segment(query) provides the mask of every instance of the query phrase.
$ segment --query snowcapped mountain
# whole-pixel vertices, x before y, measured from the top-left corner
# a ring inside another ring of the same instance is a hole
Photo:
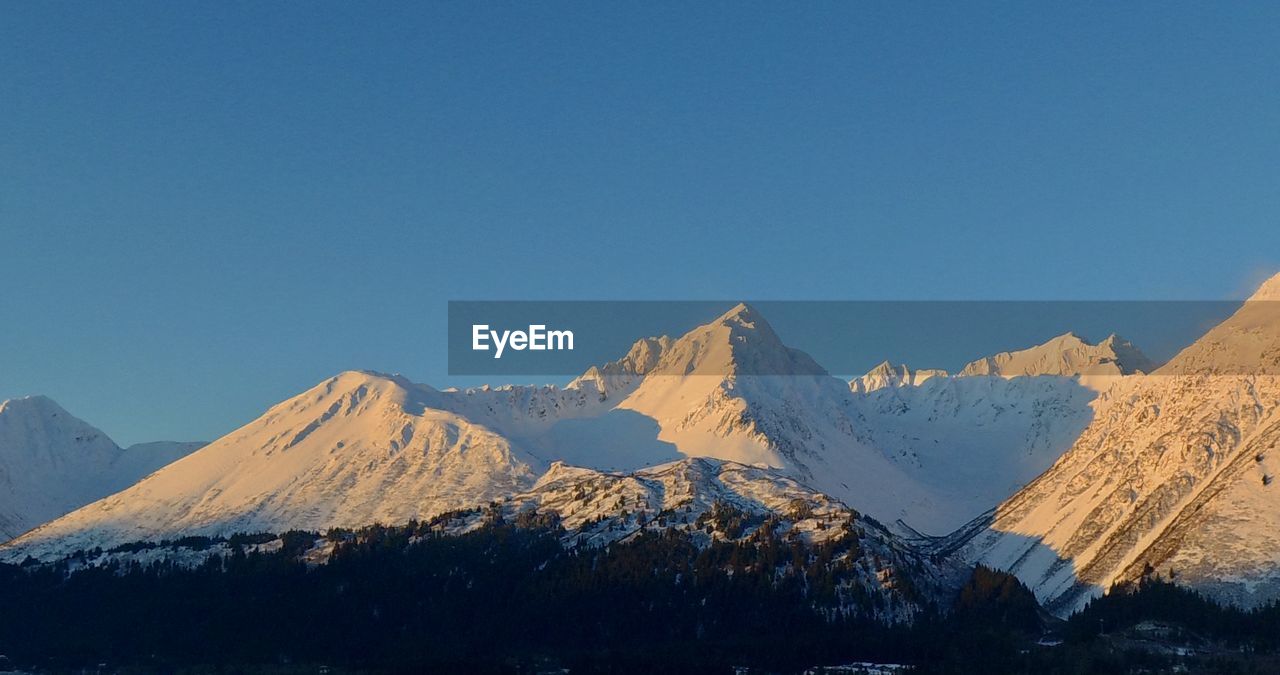
[[[505,438],[456,414],[427,406],[440,393],[398,377],[348,371],[276,406],[256,420],[121,491],[24,535],[9,545],[39,557],[72,550],[190,534],[221,534],[360,526],[376,522],[398,523],[499,498],[531,487],[542,468],[540,460],[512,448]]]
[[[1254,606],[1280,597],[1280,497],[1273,479],[1280,467],[1274,452],[1280,437],[1280,303],[1273,301],[1280,290],[1280,276],[1271,280],[1230,317],[1153,374],[1121,380],[1099,398],[1095,419],[1065,455],[1048,471],[997,508],[988,524],[967,546],[969,558],[1016,573],[1056,612],[1068,613],[1118,581],[1135,579],[1150,569],[1239,605]]]
[[[647,527],[673,527],[684,530],[696,529],[696,522],[718,504],[731,506],[759,518],[781,513],[792,517],[782,526],[811,544],[828,540],[842,532],[839,527],[826,528],[822,523],[841,520],[850,512],[842,503],[769,469],[716,460],[699,458],[680,460],[631,472],[607,472],[555,463],[531,489],[504,502],[504,511],[512,515],[526,511],[554,514],[571,535],[570,544],[601,545],[626,538]]]
[[[0,500],[0,536],[8,540],[35,525],[63,514],[108,492],[100,487],[101,477],[109,471],[120,450],[105,434],[69,414],[50,399],[37,396],[0,402]]]
[[[888,361],[884,361],[862,376],[851,381],[850,386],[855,393],[864,394],[887,388],[896,388],[914,386],[919,386],[931,378],[950,376],[946,370],[938,369],[928,369],[912,370],[905,364],[894,365]]]
[[[128,486],[144,475],[195,449],[201,444],[165,443],[140,444],[122,450],[104,433],[69,413],[52,400],[42,396],[32,396],[0,402],[0,541],[10,539],[33,527]]]
[[[1152,372],[1156,365],[1128,341],[1114,334],[1095,345],[1072,333],[1068,332],[1045,343],[1025,350],[1001,353],[971,362],[961,371],[960,375],[997,375],[1005,377],[1028,375],[1088,376],[1110,376]]]
[[[973,515],[991,509],[1047,469],[1075,440],[1091,420],[1097,391],[1152,364],[1134,345],[1114,335],[1094,346],[1069,332],[1034,347],[975,360],[954,376],[940,369],[914,369],[885,362],[849,383],[861,421],[860,427],[869,443],[904,466],[931,493],[933,509],[918,509],[905,520],[908,525],[932,533],[945,533],[960,527]]]
[[[437,392],[429,403],[491,428],[546,465],[558,461],[575,466],[614,471],[634,470],[687,457],[703,457],[770,466],[889,522],[935,507],[925,489],[899,465],[860,437],[858,411],[847,383],[829,375],[806,354],[786,346],[756,309],[740,304],[718,318],[676,339],[664,336],[640,339],[621,360],[591,369],[565,387],[510,387]]]
[[[930,497],[903,469],[860,437],[857,410],[847,384],[829,375],[805,353],[786,347],[757,310],[741,304],[719,318],[686,334],[666,348],[644,380],[617,405],[618,410],[635,412],[657,424],[659,441],[669,443],[680,455],[770,466],[890,522],[908,515],[914,507],[930,504]]]
[[[676,461],[632,472],[603,472],[555,463],[529,491],[501,502],[502,514],[508,519],[531,513],[551,516],[567,530],[566,546],[600,546],[633,537],[642,532],[673,530],[686,534],[702,546],[711,541],[748,541],[766,531],[790,541],[832,546],[837,551],[833,563],[846,577],[842,591],[860,597],[879,597],[880,618],[896,621],[912,618],[923,602],[947,603],[967,572],[961,567],[925,556],[883,526],[827,496],[770,469],[698,457]],[[450,529],[461,532],[479,525],[485,516],[479,511],[456,518]]]

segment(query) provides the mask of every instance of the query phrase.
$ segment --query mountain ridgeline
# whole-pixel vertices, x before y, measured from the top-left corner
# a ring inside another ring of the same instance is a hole
[[[1251,610],[1280,600],[1280,501],[1272,491],[1280,423],[1280,308],[1277,276],[1227,320],[1161,367],[1115,334],[1095,344],[1069,332],[1038,346],[977,359],[956,373],[885,363],[849,383],[832,376],[805,353],[786,346],[756,309],[743,304],[684,335],[641,338],[620,360],[594,367],[565,386],[512,386],[440,390],[393,375],[351,370],[326,380],[204,447],[151,448],[155,466],[48,402],[21,400],[0,405],[0,442],[10,502],[0,501],[0,533],[17,537],[0,546],[0,561],[30,574],[50,569],[111,579],[141,574],[192,581],[193,576],[239,574],[268,558],[302,576],[332,569],[373,524],[397,529],[397,550],[449,541],[524,542],[534,548],[509,551],[519,561],[529,554],[565,574],[560,556],[606,557],[620,550],[657,564],[682,595],[667,608],[704,596],[683,586],[691,569],[712,570],[763,583],[782,616],[800,607],[824,619],[888,626],[934,621],[957,609],[972,569],[1001,570],[1017,577],[979,579],[1014,604],[998,616],[1030,616],[1019,587],[1060,617],[1079,610],[1108,589],[1150,577],[1153,570],[1214,600]]]
[[[946,533],[999,502],[1050,464],[1087,417],[1093,393],[1068,375],[1010,379],[994,376],[937,377],[917,387],[852,385],[829,375],[808,356],[784,345],[756,309],[742,305],[681,337],[642,338],[621,360],[593,368],[565,387],[507,387],[441,391],[397,376],[351,370],[277,405],[252,422],[133,485],[24,535],[0,551],[4,559],[53,558],[72,550],[183,536],[360,526],[374,522],[399,523],[526,492],[557,463],[599,472],[633,471],[693,457],[764,467],[911,533]],[[791,373],[786,377],[753,375],[757,372]]]

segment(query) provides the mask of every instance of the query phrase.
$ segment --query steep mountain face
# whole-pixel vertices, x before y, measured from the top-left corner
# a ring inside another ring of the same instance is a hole
[[[1091,376],[1113,376],[1152,372],[1156,365],[1128,341],[1113,334],[1095,345],[1070,332],[1037,346],[1014,352],[1004,352],[969,363],[962,371],[960,375],[997,375],[1007,377],[1026,375]]]
[[[148,443],[122,450],[105,433],[76,418],[47,397],[34,396],[0,402],[0,541],[10,539],[33,527],[121,489],[200,444]]]
[[[1274,450],[1280,434],[1280,306],[1269,295],[1280,283],[1274,278],[1233,315],[1152,375],[1123,379],[1100,398],[1094,422],[1050,470],[1001,505],[990,518],[989,527],[969,543],[966,554],[972,559],[1016,573],[1055,611],[1067,614],[1117,581],[1138,578],[1149,568],[1226,600],[1251,607],[1280,597],[1280,494],[1272,481],[1278,469]]]

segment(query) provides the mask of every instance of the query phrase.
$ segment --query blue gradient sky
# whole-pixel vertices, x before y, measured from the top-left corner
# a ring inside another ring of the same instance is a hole
[[[44,392],[123,443],[162,438],[213,438],[254,417],[265,407],[345,368],[373,368],[444,385],[446,300],[526,298],[984,299],[1239,298],[1280,263],[1280,3],[873,3],[807,4],[403,3],[9,3],[0,27],[0,398]]]

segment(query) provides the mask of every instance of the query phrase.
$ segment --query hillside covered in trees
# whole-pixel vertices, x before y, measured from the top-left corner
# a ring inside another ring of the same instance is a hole
[[[232,668],[249,672],[312,672],[322,664],[334,671],[534,672],[551,666],[577,672],[727,672],[736,665],[768,672],[798,672],[815,665],[866,662],[910,664],[922,672],[1124,672],[1138,667],[1161,669],[1183,660],[1137,648],[1119,647],[1105,635],[1153,618],[1175,623],[1204,641],[1262,653],[1278,648],[1279,609],[1248,613],[1222,608],[1158,579],[1118,590],[1063,624],[1043,613],[1026,587],[1007,574],[979,567],[948,603],[930,603],[909,623],[882,620],[882,596],[859,593],[839,548],[857,545],[856,538],[814,546],[785,540],[761,526],[750,539],[696,544],[683,531],[647,532],[607,547],[565,548],[554,520],[532,516],[513,523],[496,518],[465,534],[442,534],[428,523],[316,534],[301,532],[135,545],[116,552],[125,556],[95,567],[81,564],[96,551],[56,563],[0,566],[0,651],[19,666],[57,671],[100,665],[139,672]],[[144,563],[142,553],[162,547],[195,551],[225,547],[229,552],[190,566],[169,560]],[[904,602],[923,602],[904,576],[897,590]],[[309,559],[310,552],[323,549],[330,555],[325,565]],[[732,520],[734,513],[718,510],[715,517]]]

